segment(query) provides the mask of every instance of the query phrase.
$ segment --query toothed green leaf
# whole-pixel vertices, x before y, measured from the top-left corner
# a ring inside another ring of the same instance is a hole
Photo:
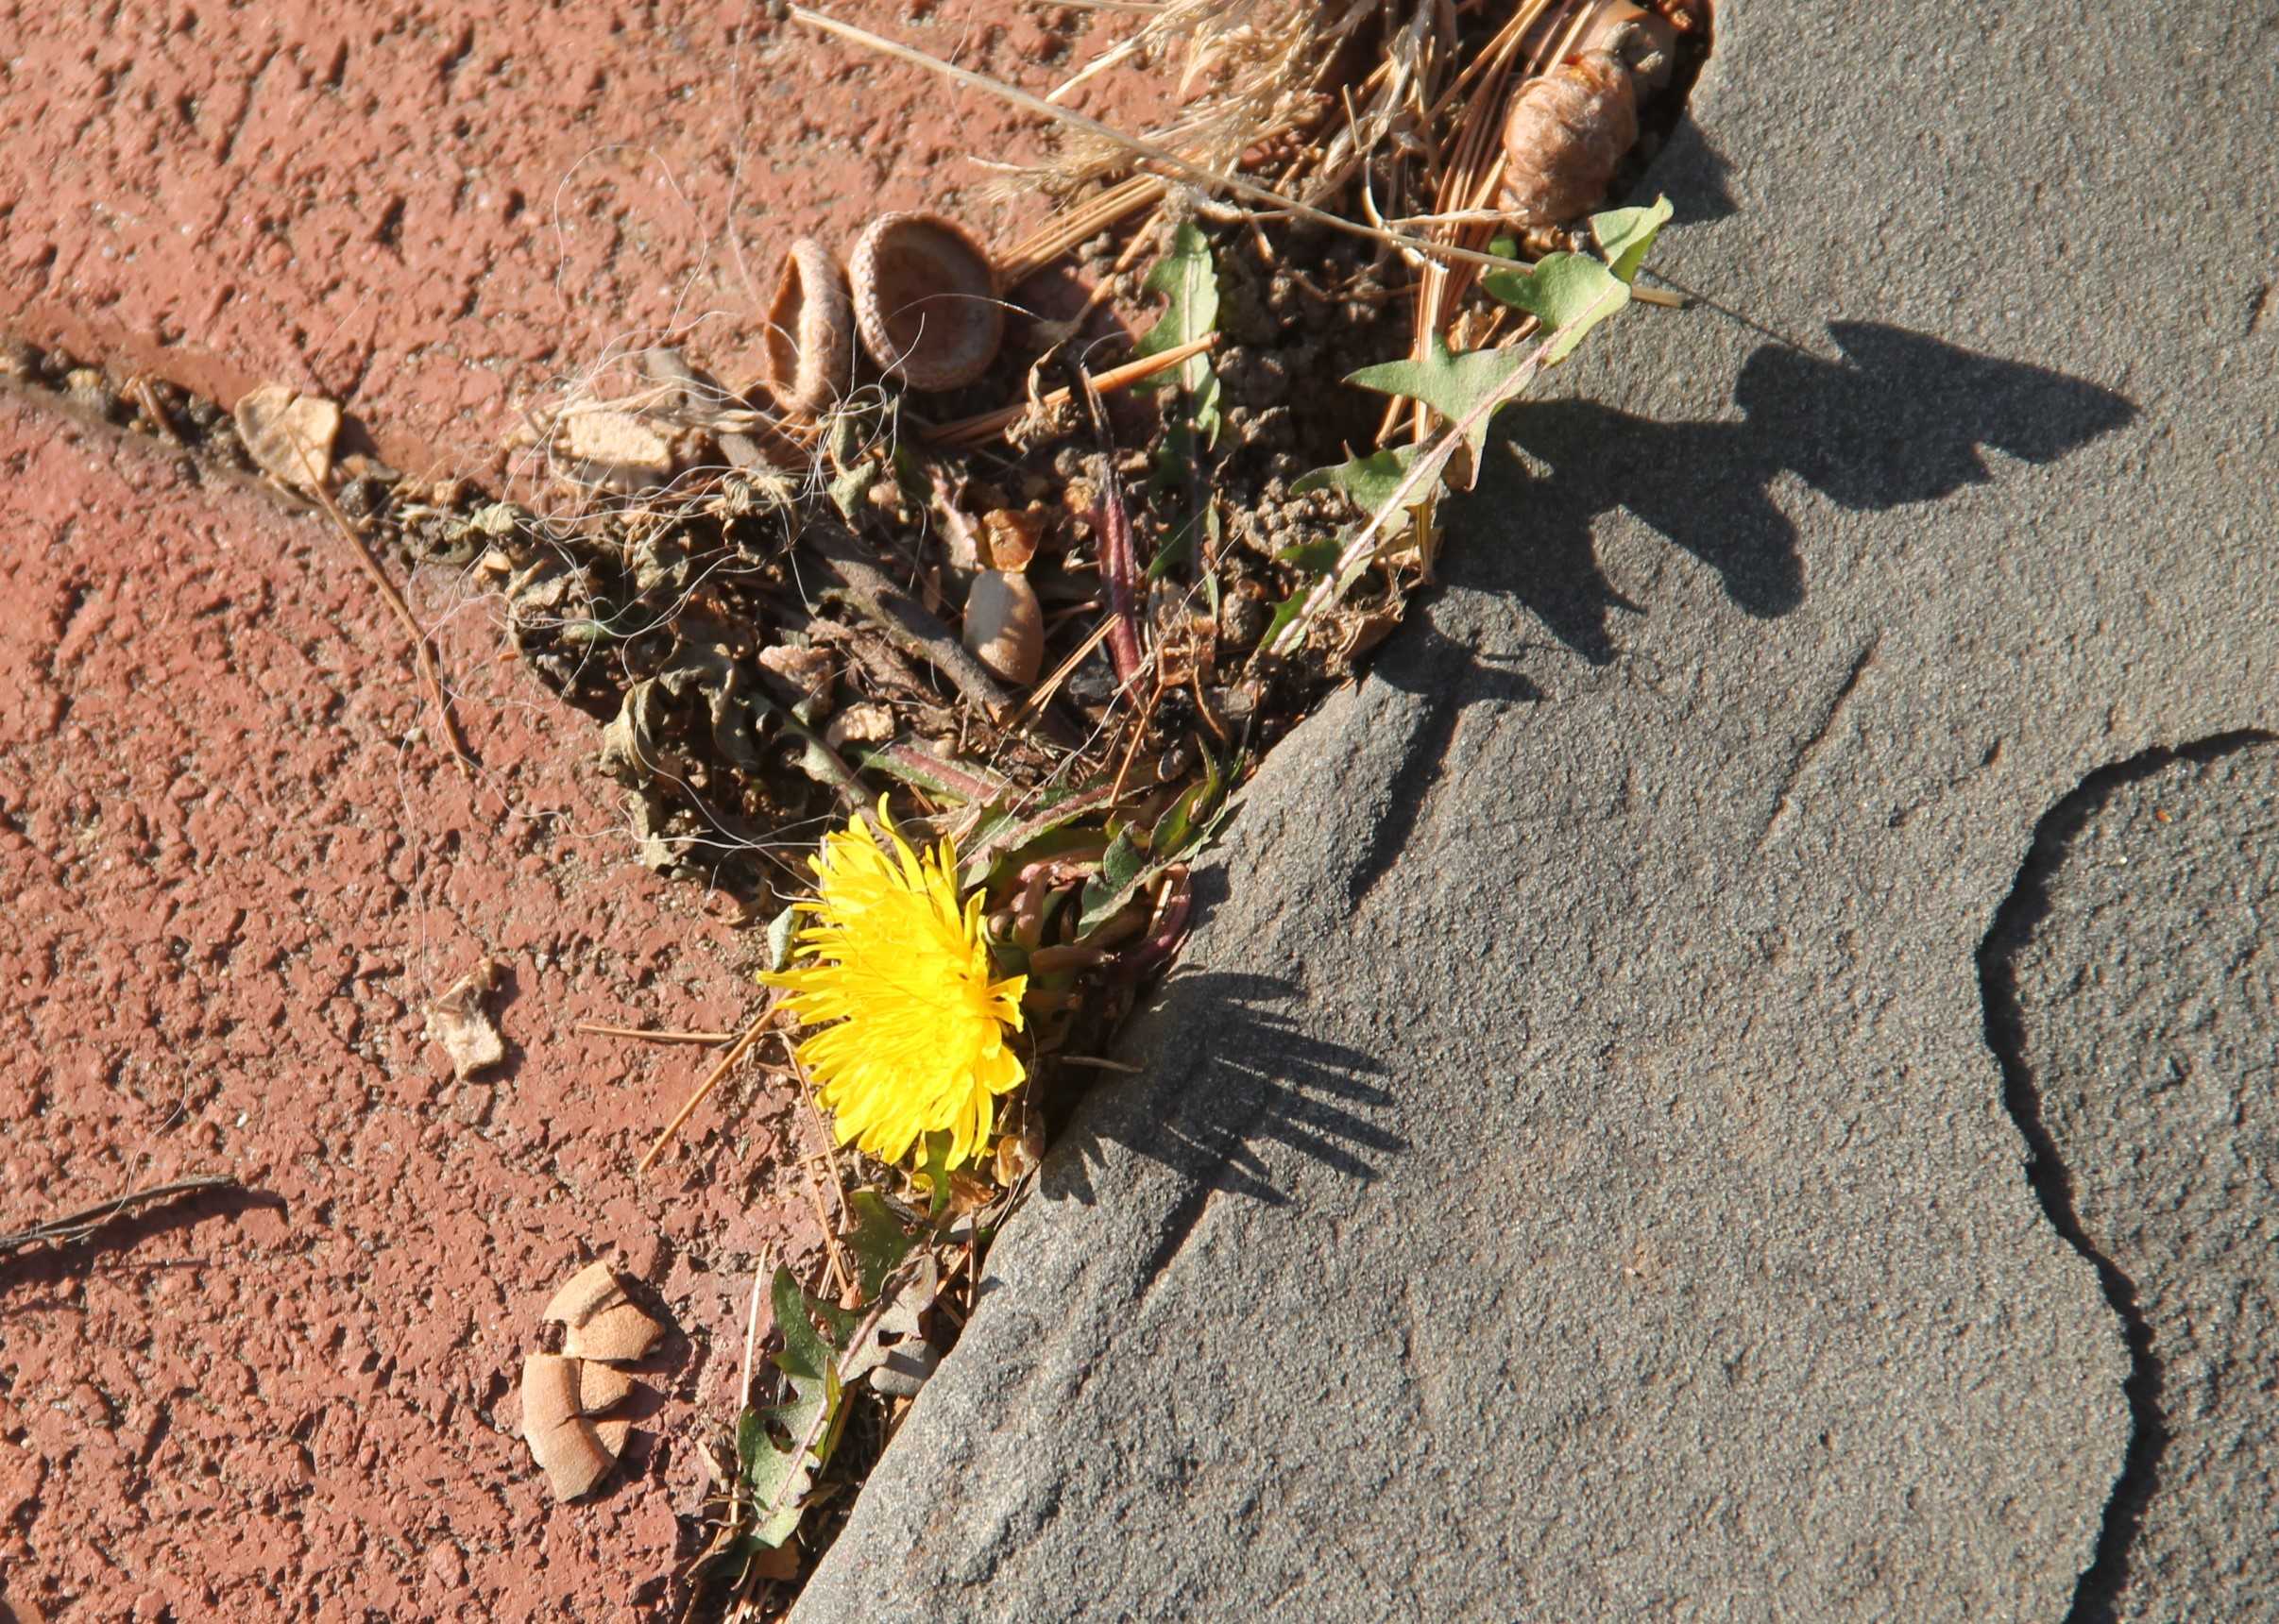
[[[771,1281],[770,1302],[784,1346],[771,1361],[785,1377],[786,1399],[776,1405],[743,1411],[739,1419],[737,1446],[745,1484],[760,1518],[753,1535],[768,1547],[778,1547],[796,1531],[816,1477],[831,1456],[844,1420],[838,1365],[840,1351],[816,1329],[813,1317],[830,1308],[806,1296],[788,1269],[779,1266]],[[825,1317],[836,1326],[840,1317],[833,1309]]]
[[[1294,545],[1276,552],[1277,559],[1312,575],[1324,574],[1335,566],[1341,554],[1342,543],[1339,536],[1332,535]]]
[[[1543,364],[1556,364],[1572,352],[1592,327],[1629,302],[1631,278],[1673,211],[1665,197],[1650,208],[1620,210],[1592,217],[1592,230],[1609,257],[1607,262],[1589,255],[1553,253],[1538,262],[1531,275],[1499,271],[1483,278],[1480,285],[1493,297],[1536,315],[1548,341],[1542,351]]]
[[[833,1351],[814,1327],[808,1312],[808,1300],[788,1269],[779,1266],[771,1281],[771,1302],[775,1327],[784,1341],[782,1350],[773,1357],[773,1362],[791,1379],[795,1389],[803,1382],[820,1380],[832,1365]]]
[[[1460,426],[1475,461],[1484,448],[1492,408],[1512,396],[1535,368],[1532,354],[1517,348],[1451,352],[1437,332],[1428,334],[1428,353],[1423,359],[1408,359],[1363,368],[1348,376],[1349,382],[1377,391],[1421,400],[1452,424]],[[1389,482],[1388,493],[1399,492],[1407,481],[1398,476]]]
[[[847,1200],[853,1226],[845,1241],[855,1260],[857,1279],[864,1303],[873,1303],[881,1295],[886,1282],[911,1251],[914,1241],[879,1193],[873,1191],[857,1191]]]
[[[1530,276],[1502,273],[1482,279],[1484,289],[1496,298],[1537,316],[1547,338],[1541,356],[1545,364],[1556,364],[1573,351],[1590,328],[1629,302],[1629,288],[1600,261],[1592,256],[1560,253],[1540,260]]]
[[[1219,304],[1218,285],[1207,238],[1191,220],[1179,226],[1169,250],[1151,269],[1144,285],[1165,299],[1165,313],[1136,345],[1135,354],[1143,359],[1199,340],[1215,330]],[[1133,386],[1145,390],[1180,386],[1189,398],[1184,416],[1200,445],[1214,446],[1220,427],[1219,389],[1207,355],[1197,355],[1174,369]]]
[[[1394,495],[1420,450],[1414,445],[1386,449],[1338,465],[1315,469],[1291,483],[1291,495],[1304,495],[1328,488],[1341,491],[1362,512],[1374,512]]]
[[[1082,938],[1119,910],[1128,902],[1132,888],[1145,866],[1146,854],[1134,840],[1129,828],[1118,833],[1101,858],[1098,872],[1085,883],[1080,898],[1078,938]]]
[[[951,1130],[945,1130],[926,1134],[922,1142],[924,1159],[920,1172],[927,1180],[929,1193],[928,1217],[939,1219],[947,1208],[950,1193],[949,1154],[953,1140]]]

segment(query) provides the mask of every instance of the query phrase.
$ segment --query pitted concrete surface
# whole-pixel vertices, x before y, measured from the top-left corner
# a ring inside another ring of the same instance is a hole
[[[604,12],[524,0],[468,6],[176,5],[129,0],[108,8],[9,3],[0,14],[0,329],[121,371],[140,367],[228,403],[271,380],[337,398],[407,473],[491,477],[524,412],[553,405],[569,382],[613,353],[669,342],[739,387],[756,375],[767,295],[790,240],[809,233],[841,249],[879,209],[932,208],[1001,243],[1032,227],[1043,204],[1035,192],[995,195],[983,163],[1034,159],[1037,121],[928,74],[815,36],[740,0],[675,0]],[[1105,11],[964,0],[917,7],[850,0],[834,13],[1042,93],[1126,24]],[[1094,114],[1144,123],[1146,80],[1129,75],[1076,93]]]
[[[867,1488],[800,1617],[2062,1618],[2074,1604],[2137,1434],[2124,1321],[2024,1175],[2030,1146],[1987,1040],[1978,954],[2046,816],[2094,772],[2152,748],[2279,723],[2267,450],[2279,416],[2279,296],[2248,221],[2279,219],[2273,25],[2236,8],[2080,19],[1908,0],[1820,26],[1766,5],[1729,5],[1689,133],[1654,176],[1682,208],[1659,266],[1713,305],[1678,317],[1638,312],[1562,372],[1558,402],[1523,407],[1451,539],[1447,591],[1267,767],[1216,870],[1207,921],[1125,1050],[1148,1069],[1095,1092],[992,1257],[993,1290]]]
[[[0,1620],[395,1617],[460,1621],[638,1617],[663,1610],[704,1464],[677,1442],[729,1402],[740,1369],[745,1291],[759,1256],[815,1255],[823,1237],[798,1181],[794,1096],[756,1080],[731,1107],[700,1114],[653,1178],[630,1171],[669,1110],[702,1076],[703,1056],[581,1033],[593,1021],[714,1029],[737,1022],[750,996],[740,938],[693,891],[632,869],[621,805],[590,770],[591,729],[533,701],[481,604],[444,616],[445,581],[415,579],[411,601],[433,617],[481,774],[463,780],[418,732],[431,721],[398,629],[334,533],[249,489],[0,392],[0,480],[10,503],[0,588],[0,1233],[188,1175],[230,1174],[244,1188],[159,1209],[78,1243],[0,1256]],[[611,1254],[670,1303],[676,1335],[648,1362],[628,1463],[588,1501],[555,1503],[520,1439],[517,1378],[552,1293],[589,1255]],[[510,1052],[502,1064],[464,1081],[427,1031],[426,1007],[485,955],[502,969],[491,1007]]]

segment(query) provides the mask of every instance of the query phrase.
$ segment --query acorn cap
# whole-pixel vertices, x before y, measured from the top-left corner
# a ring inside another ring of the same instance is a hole
[[[1005,322],[995,270],[985,250],[963,228],[937,215],[895,211],[875,220],[859,237],[849,265],[855,320],[863,347],[886,374],[920,391],[947,390],[975,381],[988,368],[1001,343]]]
[[[799,238],[787,250],[768,310],[762,339],[766,384],[785,408],[821,414],[838,403],[852,387],[854,325],[846,279],[823,244],[811,238]]]

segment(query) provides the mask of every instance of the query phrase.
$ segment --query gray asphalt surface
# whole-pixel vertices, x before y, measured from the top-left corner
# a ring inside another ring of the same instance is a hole
[[[1682,211],[1655,262],[1709,307],[1625,315],[1522,410],[1452,536],[1446,590],[1267,765],[1211,875],[1205,922],[1125,1050],[1148,1069],[1097,1091],[992,1258],[993,1291],[902,1431],[799,1608],[799,1617],[2002,1619],[2183,1616],[2155,1591],[2221,1498],[2170,1488],[2194,1451],[2173,1442],[2149,1505],[2107,1532],[2140,1421],[2123,1386],[2139,1364],[2093,1253],[2136,1243],[2089,1174],[2070,1238],[2030,1179],[2019,1082],[2063,1059],[1990,1048],[1980,955],[2044,820],[2100,769],[2243,729],[2279,728],[2269,446],[2279,415],[2275,23],[2236,7],[2063,15],[1912,0],[1814,16],[1746,1],[1721,8],[1721,49],[1655,182]],[[2106,1130],[2095,1103],[2050,1105],[2048,1130],[2097,1168],[2136,1153],[2199,1179],[2191,1115],[2142,1110]],[[2202,1336],[2202,1254],[2151,1238],[2130,1258],[2162,1336]],[[2173,985],[2100,1026],[2088,1071],[2150,1065],[2185,996]],[[2032,1043],[2067,1023],[2062,974],[2020,988]],[[2222,1055],[2270,1054],[2269,1003]],[[2233,1395],[2269,1430],[2269,1393]]]

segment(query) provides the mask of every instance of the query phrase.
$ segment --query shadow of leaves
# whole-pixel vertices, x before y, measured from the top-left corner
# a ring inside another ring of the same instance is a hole
[[[1454,579],[1518,597],[1570,649],[1595,666],[1613,660],[1612,611],[1644,612],[1614,589],[1596,562],[1592,526],[1605,514],[1625,509],[1716,571],[1730,601],[1752,616],[1777,617],[1798,606],[1806,587],[1796,528],[1771,497],[1776,480],[1793,474],[1846,511],[1879,511],[1935,500],[1993,478],[1981,448],[1991,448],[2031,464],[2046,465],[2130,422],[2137,408],[2113,390],[2043,367],[1980,354],[1885,323],[1836,322],[1828,330],[1845,358],[1839,362],[1777,342],[1760,347],[1744,362],[1733,390],[1738,420],[1662,422],[1580,398],[1537,402],[1505,414],[1505,436],[1522,455],[1491,462],[1472,515],[1510,513],[1516,545],[1495,547],[1492,537],[1457,550]]]
[[[1042,1189],[1048,1196],[1093,1202],[1090,1170],[1101,1162],[1104,1143],[1112,1142],[1171,1168],[1192,1183],[1196,1206],[1214,1190],[1234,1193],[1275,1206],[1286,1201],[1265,1146],[1278,1143],[1348,1177],[1374,1179],[1383,1158],[1405,1150],[1407,1142],[1386,1125],[1395,1098],[1373,1057],[1307,1031],[1309,1003],[1294,984],[1269,976],[1175,970],[1129,1033],[1121,1050],[1146,1062],[1146,1074],[1090,1091],[1042,1172]]]

